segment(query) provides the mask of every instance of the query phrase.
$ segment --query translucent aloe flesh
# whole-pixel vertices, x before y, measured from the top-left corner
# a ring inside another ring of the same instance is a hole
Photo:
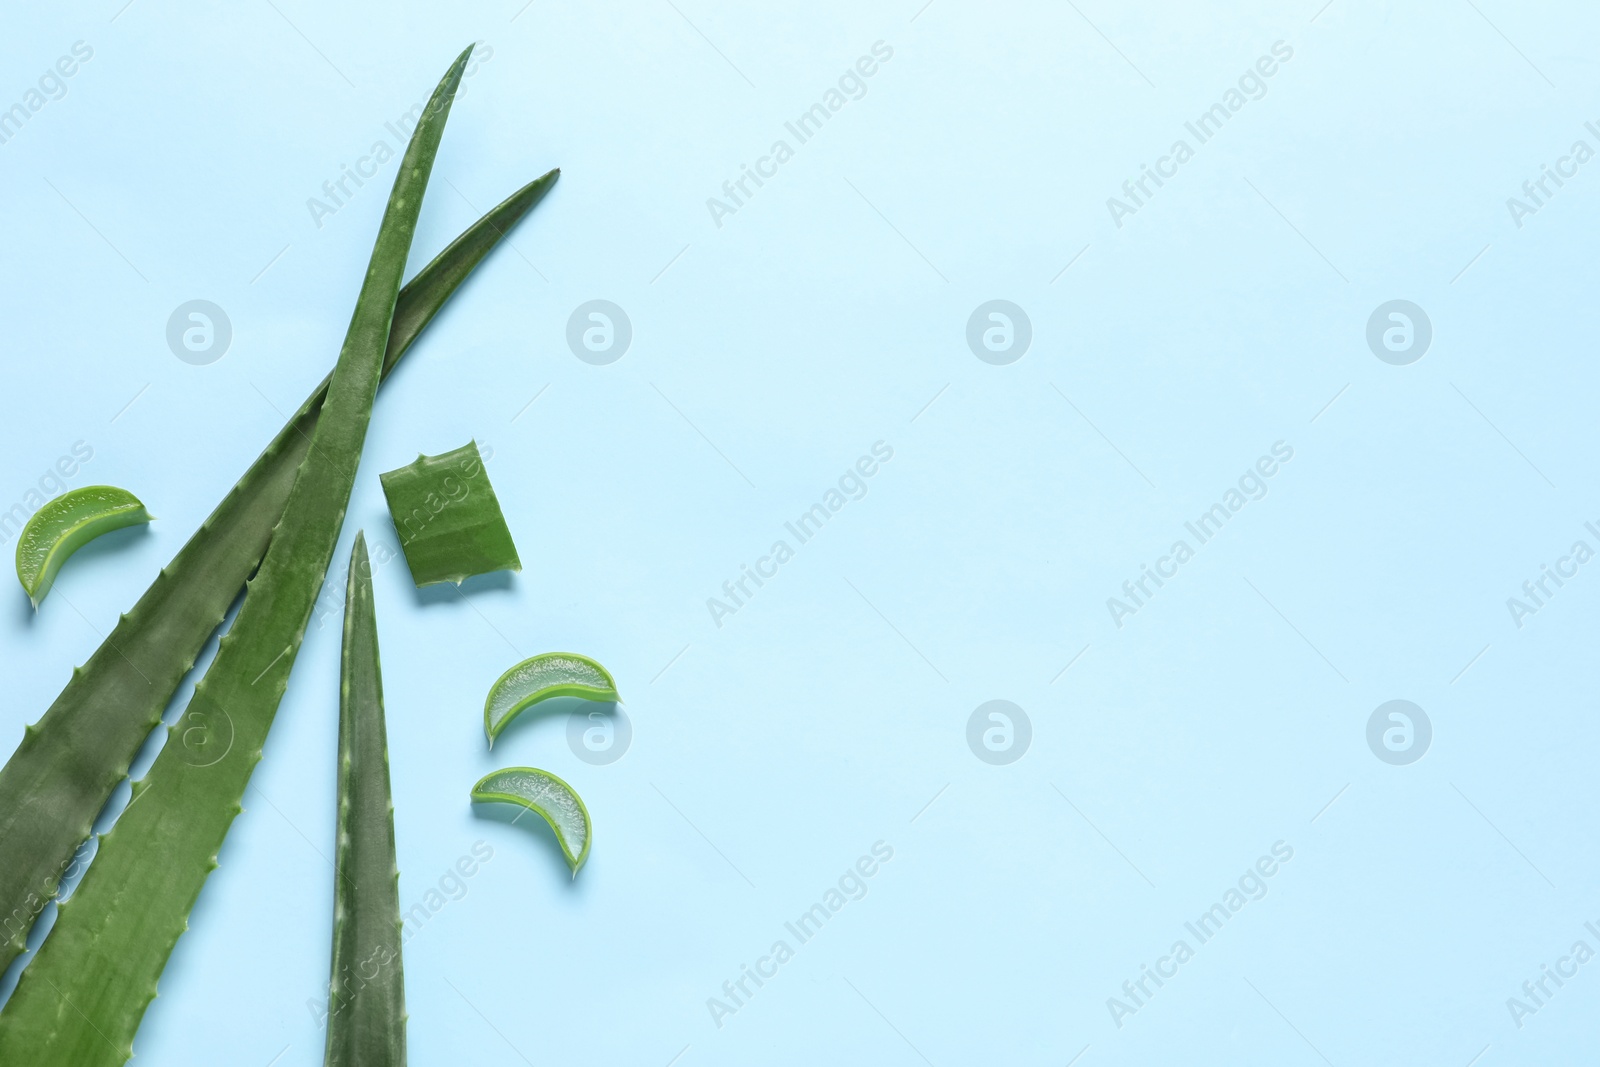
[[[284,691],[342,525],[374,400],[402,275],[432,163],[470,48],[458,57],[426,105],[398,171],[340,356],[306,454],[258,572],[249,582],[239,613],[182,719],[232,739],[224,755],[197,767],[171,735],[88,870],[0,1016],[0,1063],[60,1067],[120,1067],[132,1054],[132,1040],[159,978],[233,821]]]
[[[98,485],[81,487],[58,496],[44,505],[29,519],[19,538],[16,551],[16,567],[19,580],[36,609],[50,588],[62,565],[78,549],[103,534],[133,525],[150,522],[152,518],[141,501],[128,491],[118,487]]]
[[[322,411],[329,380],[325,378],[88,661],[80,667],[40,721],[26,730],[22,743],[0,772],[0,961],[0,972],[23,950],[26,933],[48,901],[77,849],[201,650],[264,555]],[[560,174],[554,170],[520,189],[478,221],[418,273],[397,299],[383,367],[386,376],[463,281],[503,236],[545,196]]]
[[[475,441],[455,450],[432,457],[421,455],[412,463],[379,476],[414,584],[419,587],[445,582],[461,583],[467,578],[500,570],[521,571],[520,560]]]
[[[615,702],[620,699],[613,678],[607,670],[594,659],[574,653],[555,652],[533,656],[508,669],[492,686],[485,703],[485,730],[491,749],[497,736],[522,712],[535,704],[559,697],[572,697],[599,702]]]
[[[541,816],[551,827],[574,877],[587,858],[592,842],[592,824],[586,808],[578,794],[563,780],[548,772],[533,767],[512,767],[493,772],[482,779],[472,788],[472,800],[479,802],[504,802],[519,805]]]
[[[351,557],[345,607],[341,668],[334,926],[325,1061],[326,1067],[402,1067],[405,1063],[405,1011],[400,904],[380,662],[371,573],[364,537],[358,533]]]

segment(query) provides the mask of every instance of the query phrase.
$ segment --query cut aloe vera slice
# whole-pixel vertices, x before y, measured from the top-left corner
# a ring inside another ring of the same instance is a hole
[[[580,797],[565,781],[546,771],[529,767],[512,767],[493,772],[474,785],[471,795],[475,802],[505,802],[519,805],[540,815],[552,827],[574,877],[585,861],[593,840],[590,817]]]
[[[16,567],[19,580],[36,609],[45,597],[62,565],[79,548],[103,534],[132,525],[151,522],[152,518],[141,501],[128,491],[117,487],[98,485],[71,490],[49,501],[29,519],[19,538],[16,550]]]
[[[573,653],[553,652],[534,656],[510,668],[492,686],[485,703],[484,717],[486,733],[491,749],[496,738],[521,712],[538,703],[559,697],[572,697],[599,702],[615,703],[620,699],[612,675],[594,659]]]
[[[413,580],[418,587],[445,582],[460,583],[469,577],[500,570],[521,571],[520,560],[475,441],[452,451],[431,457],[419,454],[415,462],[379,476]]]

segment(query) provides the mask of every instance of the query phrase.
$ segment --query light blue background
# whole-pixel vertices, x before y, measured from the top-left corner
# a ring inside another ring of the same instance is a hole
[[[526,566],[511,582],[423,596],[398,560],[377,570],[403,901],[409,908],[480,838],[495,856],[405,947],[412,1062],[504,1064],[1524,1064],[1577,1062],[1597,1039],[1600,963],[1590,963],[1519,1030],[1505,1003],[1600,921],[1594,563],[1519,630],[1505,603],[1600,518],[1592,481],[1598,162],[1517,228],[1505,203],[1599,119],[1600,16],[1581,5],[1478,1],[1261,3],[749,5],[689,0],[582,6],[497,1],[468,16],[438,5],[108,3],[13,8],[0,44],[0,107],[81,39],[95,55],[0,152],[7,416],[0,424],[0,507],[10,507],[80,438],[95,456],[71,484],[114,483],[138,492],[160,521],[79,554],[35,618],[19,591],[0,621],[0,750],[7,753],[337,355],[394,165],[318,229],[304,203],[425,94],[467,41],[491,46],[453,111],[417,236],[414,267],[516,186],[557,165],[561,183],[436,321],[380,397],[331,583],[356,531],[395,544],[377,474],[477,437]],[[331,905],[337,627],[313,623],[263,763],[135,1043],[142,1063],[320,1064]],[[631,751],[610,767],[579,762],[556,715],[517,728],[486,753],[478,710],[489,683],[518,657],[557,648],[590,653],[614,670],[636,731]],[[484,772],[513,762],[548,767],[582,792],[597,825],[592,858],[573,884],[543,829],[475,816],[466,790]],[[1295,457],[1139,614],[1114,627],[1105,602],[1279,440]],[[743,610],[714,626],[706,602],[880,439],[895,457]],[[745,207],[716,227],[704,203],[881,39],[894,57]],[[705,1004],[880,839],[895,858],[742,1009],[717,1028]],[[1105,203],[1280,40],[1294,57],[1139,213],[1115,227]],[[1138,1014],[1115,1026],[1106,1004],[1278,840],[1295,856]],[[1025,308],[1035,340],[1013,366],[980,363],[963,340],[967,315],[993,297]],[[635,340],[615,365],[591,367],[566,348],[567,315],[594,297],[626,308]],[[163,340],[171,310],[198,297],[226,308],[235,340],[219,363],[180,363]],[[1374,307],[1415,300],[1433,321],[1433,347],[1410,367],[1380,363],[1363,340]],[[1380,763],[1364,740],[1372,709],[1401,697],[1432,718],[1433,747],[1410,767]],[[1019,763],[986,766],[964,741],[972,709],[1000,697],[1027,710],[1034,741]]]

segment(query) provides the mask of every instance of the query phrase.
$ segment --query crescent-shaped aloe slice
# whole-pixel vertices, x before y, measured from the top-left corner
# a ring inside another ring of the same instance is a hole
[[[380,661],[371,572],[364,536],[358,533],[352,550],[345,606],[341,668],[334,920],[325,1067],[403,1067],[406,1059],[405,1013],[400,906]]]
[[[558,697],[571,697],[600,702],[617,702],[619,698],[614,681],[608,671],[595,660],[575,653],[555,652],[536,655],[517,664],[505,672],[492,686],[485,703],[484,716],[486,734],[491,749],[496,738],[521,712],[535,704]]]
[[[250,581],[239,614],[183,714],[186,731],[200,724],[233,739],[224,753],[197,765],[181,741],[171,735],[66,906],[0,1016],[0,1063],[40,1067],[120,1067],[132,1054],[132,1040],[160,977],[241,803],[282,696],[339,535],[361,455],[405,262],[446,118],[471,49],[459,55],[426,105],[398,170],[322,412],[259,571]]]
[[[91,657],[72,678],[0,772],[0,964],[0,972],[23,950],[25,937],[102,808],[208,640],[264,555],[320,416],[329,382],[325,378]],[[560,172],[553,170],[514,193],[471,226],[416,275],[398,296],[384,360],[386,376],[467,276],[554,185]]]
[[[592,824],[586,808],[578,794],[563,780],[548,772],[532,767],[514,767],[496,771],[484,777],[473,788],[471,795],[476,802],[505,802],[519,805],[538,814],[551,826],[574,877],[587,858],[592,842]]]
[[[16,567],[19,580],[36,609],[50,588],[62,565],[79,548],[103,534],[132,525],[151,522],[152,518],[141,501],[128,491],[116,486],[85,486],[68,492],[49,501],[30,518],[20,534],[16,550]]]

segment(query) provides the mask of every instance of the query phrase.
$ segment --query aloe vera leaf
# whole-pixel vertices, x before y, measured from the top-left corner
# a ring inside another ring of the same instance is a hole
[[[505,802],[519,805],[540,815],[551,827],[574,877],[587,858],[592,842],[592,824],[585,805],[575,790],[563,780],[548,772],[533,767],[512,767],[493,772],[482,779],[472,788],[471,797],[476,802]]]
[[[276,712],[337,541],[364,443],[405,261],[446,118],[471,47],[457,58],[428,102],[403,156],[319,421],[259,570],[249,583],[238,615],[189,703],[183,721],[211,728],[219,737],[226,722],[232,742],[223,755],[197,767],[171,735],[112,831],[102,839],[98,854],[0,1016],[0,1063],[27,1063],[41,1067],[120,1067],[132,1054],[132,1040],[166,963],[236,814]]]
[[[415,585],[419,587],[445,582],[460,583],[469,577],[500,570],[521,571],[520,559],[474,440],[458,449],[432,457],[419,454],[415,462],[381,475],[380,481]]]
[[[335,900],[325,1064],[329,1067],[402,1067],[405,1063],[405,1013],[400,906],[380,660],[370,563],[363,534],[358,533],[352,550],[345,607],[341,666]]]
[[[96,816],[128,768],[202,648],[264,554],[318,420],[329,381],[326,377],[92,656],[74,675],[40,721],[26,730],[23,741],[0,774],[0,973],[21,952],[30,926],[53,895],[79,844],[89,836]],[[398,297],[384,361],[386,376],[458,287],[496,244],[544,197],[560,175],[554,169],[520,189],[473,224],[417,274]]]
[[[16,567],[19,580],[36,609],[49,590],[62,565],[79,548],[104,533],[153,520],[143,503],[131,493],[118,487],[98,485],[82,487],[57,496],[34,513],[22,530],[16,547]]]
[[[559,697],[572,697],[599,702],[616,702],[620,699],[612,675],[600,664],[591,658],[574,653],[554,652],[533,656],[508,669],[492,686],[486,699],[484,713],[485,730],[491,750],[496,738],[520,713],[537,703]]]

